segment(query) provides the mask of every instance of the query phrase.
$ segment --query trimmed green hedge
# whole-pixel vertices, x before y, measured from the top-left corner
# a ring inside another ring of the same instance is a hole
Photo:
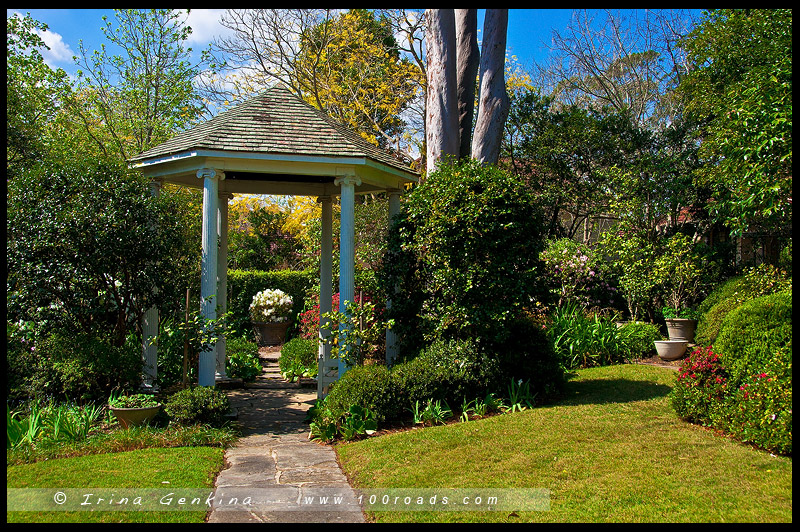
[[[317,282],[314,272],[310,270],[302,271],[284,270],[278,271],[232,270],[228,272],[228,309],[231,314],[231,325],[237,331],[246,335],[250,340],[255,339],[250,325],[249,306],[255,294],[265,289],[278,289],[289,295],[293,301],[293,306],[289,318],[292,325],[289,334],[290,338],[295,331],[296,316],[303,310],[306,292]]]

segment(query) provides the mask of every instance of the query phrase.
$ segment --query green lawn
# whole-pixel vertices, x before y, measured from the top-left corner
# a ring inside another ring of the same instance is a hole
[[[336,446],[340,462],[356,488],[541,488],[550,489],[550,511],[490,512],[438,511],[368,512],[369,517],[379,522],[715,522],[792,522],[792,458],[772,456],[676,418],[667,398],[676,374],[670,369],[637,365],[623,365],[581,370],[569,384],[566,398],[554,405],[467,422],[401,432]]]
[[[117,453],[111,453],[56,459],[27,464],[7,466],[7,488],[50,488],[67,490],[77,488],[115,488],[137,488],[131,491],[138,493],[136,489],[155,488],[164,491],[183,488],[208,488],[212,490],[215,476],[224,467],[224,449],[217,447],[178,447],[174,448],[153,448]],[[63,511],[7,512],[7,522],[204,522],[206,509],[199,511]]]

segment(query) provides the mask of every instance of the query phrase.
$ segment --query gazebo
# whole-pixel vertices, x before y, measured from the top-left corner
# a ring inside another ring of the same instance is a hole
[[[387,192],[389,199],[389,220],[399,211],[399,197],[407,183],[418,182],[418,174],[410,167],[305,102],[280,84],[132,158],[129,162],[151,180],[153,194],[158,194],[164,182],[203,189],[201,283],[201,312],[206,319],[215,319],[217,305],[224,312],[227,306],[227,255],[228,201],[235,194],[256,194],[316,196],[321,205],[322,229],[320,272],[320,314],[331,310],[333,197],[340,196],[340,311],[344,311],[345,301],[354,301],[354,214],[355,194]],[[213,348],[200,354],[199,381],[200,386],[212,386],[227,379],[225,341],[221,338]],[[153,386],[157,373],[157,347],[149,341],[158,334],[158,309],[149,309],[143,320],[144,386]],[[344,363],[330,359],[330,345],[319,349],[318,397],[327,394],[327,387],[346,371]],[[387,360],[391,362],[396,355],[393,333],[387,330]],[[320,336],[326,336],[325,324],[320,322]]]

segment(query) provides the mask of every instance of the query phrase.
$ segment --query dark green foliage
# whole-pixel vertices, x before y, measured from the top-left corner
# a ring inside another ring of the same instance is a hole
[[[52,319],[54,325],[71,333],[77,330],[90,334],[110,334],[116,346],[124,344],[127,333],[136,326],[144,310],[152,306],[162,307],[180,299],[179,293],[193,273],[194,245],[185,230],[185,214],[171,195],[152,196],[148,180],[121,164],[91,160],[69,160],[56,163],[45,162],[10,181],[8,197],[8,311],[14,321]]]
[[[297,314],[303,310],[305,293],[317,281],[312,271],[293,271],[289,270],[273,271],[254,271],[232,270],[228,272],[228,310],[231,315],[230,324],[233,329],[249,338],[253,336],[252,328],[250,324],[249,307],[255,294],[267,288],[281,290],[292,298],[293,307],[289,317],[290,324],[295,322]]]
[[[543,247],[541,213],[532,197],[519,178],[491,166],[483,166],[474,161],[463,161],[452,165],[442,164],[409,194],[396,222],[391,228],[387,251],[379,278],[384,291],[389,294],[396,285],[403,297],[394,302],[389,317],[395,319],[402,351],[413,354],[436,339],[475,339],[482,342],[501,343],[509,336],[508,326],[532,299],[541,299],[546,290],[542,281],[538,256]]]
[[[258,346],[254,343],[240,337],[232,337],[225,340],[227,361],[226,366],[226,372],[229,377],[234,378],[240,378],[245,382],[253,382],[263,370],[259,356],[258,350]]]
[[[82,333],[69,334],[56,332],[36,342],[35,346],[31,344],[20,344],[20,340],[13,340],[8,351],[9,363],[9,387],[9,398],[51,398],[60,401],[72,401],[81,402],[107,399],[113,389],[134,390],[141,381],[142,360],[141,346],[132,334],[123,346],[118,347],[101,338]]]
[[[437,340],[427,347],[413,360],[396,365],[393,370],[399,377],[405,399],[403,403],[404,409],[418,401],[424,403],[429,400],[444,400],[451,404],[460,404],[463,399],[481,396],[498,388],[504,382],[498,357],[489,356],[479,349],[476,342],[468,340]]]
[[[281,373],[286,379],[292,382],[301,377],[316,377],[318,370],[318,341],[309,339],[295,338],[281,346],[281,355],[278,362]]]
[[[662,340],[662,336],[657,325],[651,323],[641,322],[630,322],[622,326],[619,331],[619,336],[622,346],[624,359],[628,361],[640,358],[644,358],[654,353],[655,349],[653,341]]]
[[[712,345],[719,334],[723,321],[728,314],[745,302],[754,298],[782,291],[791,288],[791,278],[785,271],[770,265],[764,264],[757,267],[749,269],[742,275],[728,280],[712,292],[698,307],[701,316],[697,326],[695,341],[698,345]]]
[[[356,405],[367,408],[374,413],[378,422],[388,421],[394,421],[402,417],[406,402],[402,386],[402,382],[396,371],[392,371],[381,365],[372,365],[368,366],[357,366],[349,369],[332,387],[324,402],[325,408],[330,412],[329,416],[337,419],[349,411],[350,407]]]
[[[164,409],[167,415],[175,422],[182,425],[186,425],[202,423],[217,426],[222,424],[225,416],[230,409],[229,401],[225,392],[209,387],[196,386],[184,389],[168,397],[165,402]]]
[[[791,291],[755,298],[743,304],[725,318],[719,335],[714,345],[715,351],[719,352],[722,361],[730,373],[731,381],[737,386],[747,378],[765,371],[777,376],[787,375],[791,378],[792,305]]]
[[[258,206],[249,213],[247,219],[252,231],[232,231],[229,235],[229,265],[231,269],[270,271],[295,267],[300,261],[300,243],[294,236],[283,229],[288,216],[287,211],[277,210],[272,210],[264,206]]]
[[[509,329],[509,337],[496,350],[499,367],[499,378],[492,391],[500,390],[504,391],[510,379],[530,381],[531,392],[537,394],[537,403],[556,396],[562,391],[565,383],[565,374],[559,358],[542,326],[532,319],[525,317],[521,317],[511,322]]]

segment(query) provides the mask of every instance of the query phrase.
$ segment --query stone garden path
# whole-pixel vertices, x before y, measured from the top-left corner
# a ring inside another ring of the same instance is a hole
[[[309,425],[303,420],[316,398],[316,385],[303,387],[295,383],[287,383],[279,374],[277,362],[280,352],[261,348],[261,354],[264,371],[258,379],[242,388],[227,390],[230,402],[238,414],[238,420],[242,427],[242,436],[234,447],[225,452],[226,467],[215,481],[215,501],[207,522],[222,523],[247,522],[364,522],[364,517],[355,495],[337,461],[333,448],[308,440]]]

